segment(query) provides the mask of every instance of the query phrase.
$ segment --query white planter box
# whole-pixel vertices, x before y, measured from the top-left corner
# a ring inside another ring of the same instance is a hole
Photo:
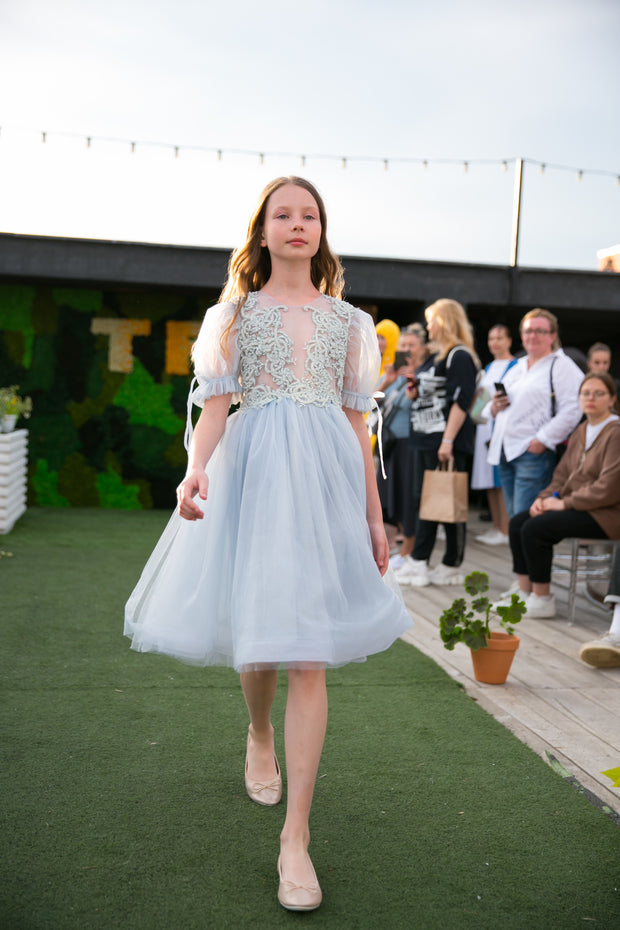
[[[28,447],[28,432],[24,429],[6,433],[0,433],[0,534],[6,534],[12,529],[16,521],[22,516],[26,509],[27,457]]]

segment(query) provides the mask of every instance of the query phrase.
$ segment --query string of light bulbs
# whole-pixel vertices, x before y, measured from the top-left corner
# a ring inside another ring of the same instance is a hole
[[[96,144],[111,144],[125,147],[134,155],[138,148],[169,150],[175,159],[185,152],[200,153],[214,155],[219,162],[226,156],[238,156],[256,159],[262,166],[267,158],[289,158],[298,160],[303,168],[311,160],[338,162],[344,170],[350,164],[366,163],[380,165],[386,172],[391,165],[403,164],[416,165],[426,169],[433,165],[448,165],[461,166],[465,174],[471,166],[492,165],[499,166],[505,171],[519,160],[524,164],[537,168],[540,175],[548,171],[562,171],[575,174],[578,181],[589,175],[595,175],[613,178],[620,188],[620,172],[594,168],[582,168],[528,158],[448,158],[436,157],[430,158],[399,156],[341,155],[330,153],[305,153],[246,149],[171,143],[159,141],[88,135],[83,133],[27,129],[0,126],[0,140],[5,129],[36,135],[43,145],[55,137],[82,141],[89,150]]]

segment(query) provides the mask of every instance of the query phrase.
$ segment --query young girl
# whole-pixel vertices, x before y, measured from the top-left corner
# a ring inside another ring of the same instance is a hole
[[[373,322],[369,315],[342,301],[342,267],[327,245],[325,207],[316,189],[302,178],[276,178],[265,188],[250,222],[246,244],[231,256],[228,281],[218,305],[208,311],[192,353],[198,385],[187,402],[204,406],[193,435],[188,418],[188,470],[177,491],[178,506],[127,605],[125,629],[135,650],[162,652],[199,665],[226,664],[238,670],[250,720],[245,768],[246,793],[257,803],[272,807],[281,799],[282,783],[270,717],[279,666],[287,667],[288,689],[284,734],[287,778],[287,805],[278,861],[280,903],[289,910],[312,910],[321,904],[321,891],[308,853],[310,808],[326,728],[327,710],[325,671],[385,649],[412,624],[401,598],[382,578],[388,567],[388,551],[364,415],[369,409],[381,362]],[[228,418],[229,406],[240,400],[240,409]]]

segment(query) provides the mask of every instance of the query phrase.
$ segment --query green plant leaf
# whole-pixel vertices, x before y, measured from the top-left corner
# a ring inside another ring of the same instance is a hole
[[[477,594],[481,594],[489,590],[489,579],[487,574],[482,572],[474,571],[466,576],[464,586],[466,593],[473,597]]]

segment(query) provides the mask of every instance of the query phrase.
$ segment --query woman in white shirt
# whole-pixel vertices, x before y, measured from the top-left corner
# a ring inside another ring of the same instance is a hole
[[[508,524],[509,520],[505,505],[497,467],[489,464],[487,458],[492,431],[493,421],[489,415],[485,422],[479,422],[476,428],[475,444],[471,482],[471,489],[486,489],[489,508],[493,525],[487,532],[476,537],[478,541],[490,545],[508,544]],[[511,353],[512,338],[509,328],[503,322],[490,327],[487,338],[488,347],[494,359],[485,368],[477,387],[484,392],[484,396],[489,398],[495,393],[494,384],[501,381],[517,361]]]
[[[489,410],[495,421],[489,450],[488,463],[499,466],[499,475],[509,517],[528,509],[540,490],[549,484],[556,462],[556,447],[565,441],[577,425],[581,417],[577,393],[584,375],[579,368],[560,348],[557,318],[548,311],[535,308],[524,316],[520,325],[521,340],[526,353],[507,373],[503,382],[505,393],[499,390],[494,396]]]

